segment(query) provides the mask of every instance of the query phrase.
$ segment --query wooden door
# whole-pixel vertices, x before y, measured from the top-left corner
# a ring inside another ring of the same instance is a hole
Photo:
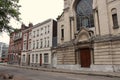
[[[30,65],[30,55],[28,55],[28,65]]]
[[[81,67],[90,67],[91,61],[90,49],[88,48],[84,48],[86,49],[81,49],[80,52],[80,57]]]
[[[40,54],[40,66],[42,66],[42,54]]]

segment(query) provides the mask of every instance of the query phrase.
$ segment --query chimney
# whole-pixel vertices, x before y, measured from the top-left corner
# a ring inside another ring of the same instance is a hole
[[[22,30],[26,28],[25,24],[23,23],[22,22],[21,28]]]
[[[29,27],[33,27],[33,24],[31,23],[29,23]]]

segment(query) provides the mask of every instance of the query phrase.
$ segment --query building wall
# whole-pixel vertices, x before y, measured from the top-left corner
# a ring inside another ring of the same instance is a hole
[[[54,30],[55,30],[56,33],[56,29],[54,29],[52,29],[57,27],[56,22],[55,25],[52,19],[49,19],[41,23],[36,24],[33,28],[32,31],[32,48],[31,57],[31,61],[30,59],[31,66],[40,66],[40,54],[42,54],[42,66],[45,67],[49,65],[50,67],[51,63],[51,49],[53,46],[53,37],[57,37],[57,36],[54,32]],[[43,61],[46,59],[44,59],[46,52],[48,55],[48,62]],[[38,53],[38,57],[37,58],[38,58],[36,62],[36,53],[37,55]],[[34,54],[34,61],[33,59],[32,55],[33,56]]]
[[[75,63],[75,51],[74,47],[62,47],[64,48],[59,48],[57,51],[57,53],[60,53],[56,55],[58,56],[57,59],[57,64],[60,65],[65,65],[63,64],[68,65],[74,65]],[[66,53],[67,53],[67,54],[66,55]]]
[[[119,10],[120,11],[119,7],[120,1],[119,0],[115,1],[111,0],[107,0],[101,1],[102,0],[97,0],[95,4],[97,4],[95,9],[96,11],[95,11],[95,16],[96,14],[95,18],[96,22],[95,20],[96,26],[96,34],[97,36],[100,31],[100,35],[108,35],[106,34],[118,35],[119,31],[119,27],[118,29],[113,29],[113,23],[112,16],[112,12],[111,12],[113,8],[116,8],[117,9],[118,23],[120,25],[119,23],[120,19],[119,15],[120,17],[119,12],[120,14]],[[97,12],[96,12],[97,10],[98,12],[98,16],[100,17],[97,17]],[[96,20],[100,19],[99,20],[99,21]],[[98,24],[100,25],[97,25]]]
[[[9,63],[13,63],[13,59],[14,49],[14,32],[10,34],[9,49],[8,50],[8,61]]]
[[[63,44],[63,43],[71,40],[74,39],[74,36],[76,28],[75,26],[76,24],[75,20],[75,16],[76,16],[73,10],[73,4],[75,0],[65,0],[64,3],[64,11],[58,18],[58,44]],[[61,30],[62,29],[64,29],[64,39],[61,39],[61,33],[62,35]]]
[[[32,23],[29,23],[28,27],[26,27],[22,32],[22,36],[23,34],[22,38],[23,42],[22,47],[23,45],[22,49],[23,47],[21,57],[21,65],[26,66],[30,64],[30,60],[29,62],[30,58],[29,57],[31,50],[31,43],[32,33],[31,35],[32,31],[33,25]]]
[[[20,65],[21,58],[22,44],[22,29],[16,29],[15,31],[10,34],[10,40],[9,45],[10,43],[9,50],[9,63],[14,64],[19,64]]]
[[[120,25],[119,21],[120,23],[120,10],[119,6],[120,8],[119,4],[120,6],[120,1],[118,0],[116,1],[108,0],[108,11],[109,15],[108,13],[109,18],[109,22],[110,26],[111,34],[116,35],[118,35],[120,32],[120,28],[114,29],[113,28],[113,24],[112,15],[112,11],[111,13],[112,9],[116,8],[117,12],[118,22],[118,26],[119,24]],[[120,27],[120,26],[119,26],[119,27]]]
[[[120,38],[119,31],[119,27],[115,29],[113,27],[112,10],[112,9],[116,8],[117,9],[118,25],[119,26],[120,19],[119,12],[119,7],[120,1],[118,0],[93,0],[93,9],[94,13],[95,31],[93,28],[92,30],[94,34],[90,35],[90,37],[87,37],[88,42],[90,39],[91,41],[89,45],[93,45],[93,46],[89,48],[93,49],[91,55],[92,60],[91,58],[92,63],[89,69],[85,69],[87,70],[100,71],[120,71],[119,58],[119,42]],[[71,62],[71,57],[68,61],[69,63],[70,61],[70,66],[66,61],[68,60],[66,60],[65,56],[70,56],[68,55],[74,56],[72,55],[76,53],[75,52],[73,48],[73,54],[69,53],[69,49],[64,48],[64,49],[60,47],[66,47],[64,46],[70,47],[70,46],[66,44],[73,39],[76,39],[77,37],[80,38],[79,42],[80,41],[81,42],[80,45],[78,46],[78,45],[74,44],[79,48],[83,48],[79,46],[85,45],[85,40],[81,41],[81,37],[85,34],[80,33],[82,34],[79,35],[79,33],[76,38],[75,38],[75,34],[78,33],[76,29],[76,22],[77,24],[76,18],[76,14],[75,10],[76,4],[77,4],[79,0],[70,0],[72,1],[71,4],[65,0],[65,7],[64,11],[61,16],[58,17],[58,43],[59,45],[57,49],[56,48],[57,60],[57,68],[73,69],[74,66],[76,69],[77,70],[82,70],[84,69],[79,67],[81,67],[80,63],[79,65],[77,65]],[[61,25],[64,25],[65,35],[65,36],[64,40],[61,40]],[[89,29],[87,33],[89,34]],[[77,58],[72,58],[74,60]],[[72,21],[69,20],[72,18]],[[84,44],[81,45],[81,43],[82,43]],[[72,26],[69,25],[72,24]],[[68,5],[69,3],[69,7]],[[67,38],[66,36],[67,34]],[[72,35],[72,39],[71,37]]]
[[[120,5],[120,1],[118,0],[103,0],[105,1],[100,0],[96,0],[97,3],[96,6],[95,10],[96,10],[97,10],[99,15],[98,14],[99,18],[96,16],[95,17],[96,21],[95,19],[96,25],[96,30],[94,48],[94,62],[95,66],[98,66],[96,67],[99,71],[99,67],[100,67],[106,71],[120,71],[120,62],[119,58],[120,56],[119,51],[119,47],[120,41],[119,43],[119,38],[120,34],[119,36],[120,31],[119,30],[119,26],[118,28],[114,28],[112,16],[112,9],[116,9],[117,11],[118,27],[120,24],[119,25],[120,21],[120,17],[119,13],[120,9],[119,10]],[[104,67],[108,66],[109,65],[108,69]],[[95,15],[97,14],[96,11],[95,11]],[[99,20],[98,22],[97,17]],[[97,25],[98,24],[100,25]]]
[[[0,62],[7,62],[8,60],[8,45],[4,43],[0,42]]]

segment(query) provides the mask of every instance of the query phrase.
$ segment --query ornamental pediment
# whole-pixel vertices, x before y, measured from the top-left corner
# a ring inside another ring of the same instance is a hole
[[[87,41],[88,42],[91,37],[92,33],[90,32],[93,32],[88,29],[83,27],[82,27],[76,36],[75,44],[76,43],[83,42]]]

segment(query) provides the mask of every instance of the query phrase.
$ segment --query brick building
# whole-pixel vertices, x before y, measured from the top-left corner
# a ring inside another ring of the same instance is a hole
[[[16,29],[14,32],[10,33],[10,39],[9,46],[8,55],[9,57],[8,56],[9,60],[8,62],[11,64],[20,64],[21,57],[22,43],[22,27],[21,25],[21,29]]]

